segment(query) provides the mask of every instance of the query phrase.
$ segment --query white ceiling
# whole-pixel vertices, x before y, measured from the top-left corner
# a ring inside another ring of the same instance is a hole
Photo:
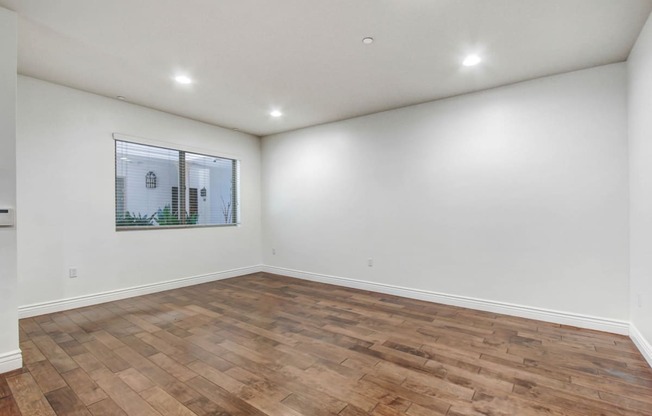
[[[19,73],[111,97],[125,96],[127,101],[226,127],[261,135],[342,119],[547,75],[625,60],[652,7],[651,0],[198,0],[0,0],[0,5],[19,13]],[[466,68],[459,65],[467,53],[479,53],[485,61],[477,67]],[[171,77],[182,72],[196,80],[191,86],[176,85]],[[268,116],[271,109],[280,109],[285,115],[277,119]],[[375,43],[363,46],[361,38],[373,35]]]

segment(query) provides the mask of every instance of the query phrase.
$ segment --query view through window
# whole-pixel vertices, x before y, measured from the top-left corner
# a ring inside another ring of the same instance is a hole
[[[238,224],[238,160],[116,140],[115,145],[115,164],[116,168],[115,193],[116,228],[123,229],[158,227],[184,227]]]

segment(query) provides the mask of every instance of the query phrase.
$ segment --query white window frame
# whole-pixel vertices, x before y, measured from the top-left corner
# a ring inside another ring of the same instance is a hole
[[[115,229],[120,232],[125,231],[157,230],[199,228],[232,227],[236,227],[241,225],[242,221],[240,201],[241,194],[240,189],[240,171],[241,161],[233,155],[219,154],[209,151],[188,146],[180,146],[176,144],[159,141],[117,133],[113,133],[114,171],[114,177],[118,178],[117,146],[117,142],[123,142],[181,152],[191,153],[196,155],[229,160],[234,161],[234,172],[235,176],[234,183],[233,211],[232,215],[235,217],[235,221],[230,223],[216,224],[192,224],[170,225],[142,226],[117,226],[117,179],[114,183],[114,217]],[[124,197],[126,208],[126,194]],[[183,176],[187,177],[187,173]]]

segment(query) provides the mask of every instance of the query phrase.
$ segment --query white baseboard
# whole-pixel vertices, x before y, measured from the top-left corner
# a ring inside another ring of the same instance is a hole
[[[261,272],[263,268],[261,265],[247,267],[194,276],[122,289],[113,290],[99,293],[52,301],[21,306],[18,310],[19,318],[24,318],[88,306],[122,299],[154,293],[177,288],[200,284],[244,275],[248,274]]]
[[[272,266],[262,266],[265,272],[319,282],[399,296],[443,304],[532,319],[589,329],[624,335],[629,335],[629,322],[617,320],[520,305],[463,296],[440,293],[418,289],[414,289],[385,284],[320,274]]]
[[[22,353],[20,349],[11,351],[0,355],[0,374],[1,374],[22,368]]]
[[[643,336],[633,324],[630,324],[630,337],[650,366],[652,367],[652,344],[647,340]]]
[[[625,335],[629,335],[632,328],[632,338],[649,361],[652,354],[652,348],[634,327],[625,321],[616,320],[526,306],[417,289],[308,272],[272,266],[258,265],[173,280],[52,301],[27,305],[19,307],[19,317],[24,318],[103,303],[183,287],[264,271],[270,273],[284,275],[301,279],[331,284],[450,305],[544,321]],[[0,356],[0,367],[3,362]]]

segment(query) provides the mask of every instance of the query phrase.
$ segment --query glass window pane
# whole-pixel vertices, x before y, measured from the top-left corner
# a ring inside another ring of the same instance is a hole
[[[237,213],[238,208],[237,189],[237,160],[210,156],[116,140],[115,144],[116,168],[115,197],[116,227],[123,229],[130,227],[157,227],[237,224],[239,220]]]
[[[230,224],[235,223],[234,213],[236,208],[234,204],[235,194],[235,180],[233,168],[234,160],[188,153],[186,154],[188,190],[198,189],[199,198],[197,202],[198,224]],[[189,206],[192,207],[193,200],[189,200]]]

